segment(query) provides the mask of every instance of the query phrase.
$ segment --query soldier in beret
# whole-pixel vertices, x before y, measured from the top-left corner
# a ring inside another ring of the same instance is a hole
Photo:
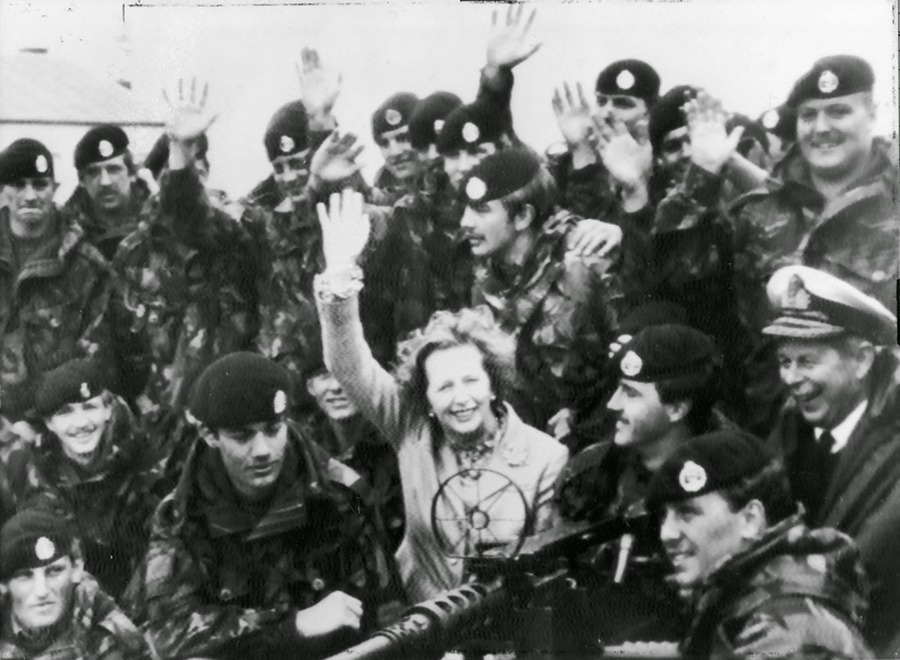
[[[2,329],[0,371],[0,412],[12,422],[21,420],[32,405],[34,380],[44,371],[76,356],[97,354],[111,371],[121,366],[117,359],[119,329],[112,320],[124,317],[112,313],[116,303],[112,289],[109,266],[99,251],[89,243],[83,229],[53,203],[56,186],[53,158],[48,149],[38,141],[25,138],[11,143],[0,155],[0,179],[9,203],[0,216],[0,325]],[[128,336],[127,327],[120,336]]]
[[[363,486],[358,474],[329,457],[286,419],[291,381],[288,372],[262,356],[240,352],[219,359],[206,369],[190,393],[190,412],[201,426],[201,440],[195,444],[175,490],[162,502],[155,515],[150,546],[142,569],[138,571],[125,597],[136,620],[145,623],[150,638],[161,657],[271,658],[299,655],[310,658],[327,656],[353,641],[354,634],[374,619],[387,591],[386,556],[370,524],[358,490]]]
[[[137,168],[129,147],[129,139],[121,127],[109,124],[104,124],[89,129],[76,144],[73,162],[78,173],[79,185],[64,205],[72,212],[86,232],[89,240],[100,249],[107,260],[112,260],[120,241],[136,228],[140,208],[150,195],[150,189],[137,175]]]
[[[744,657],[841,658],[873,657],[859,633],[867,609],[866,584],[859,553],[850,538],[832,529],[812,530],[804,524],[792,498],[785,470],[756,438],[737,431],[719,431],[686,440],[664,461],[650,488],[649,506],[660,518],[660,538],[674,570],[673,579],[680,592],[692,604],[692,621],[680,645],[683,657],[724,658]]]
[[[399,199],[409,188],[419,174],[419,160],[416,150],[411,143],[409,125],[410,117],[419,100],[417,96],[409,92],[398,92],[385,99],[373,113],[371,119],[372,136],[382,153],[384,164],[376,174],[373,186],[383,194],[382,202],[390,206]]]
[[[460,228],[478,262],[472,301],[489,306],[502,329],[517,335],[517,363],[521,376],[518,407],[530,423],[540,429],[550,424],[559,438],[580,422],[612,391],[605,375],[608,346],[615,334],[621,296],[617,276],[612,270],[613,258],[582,254],[575,250],[578,218],[556,208],[557,190],[554,180],[531,151],[521,148],[503,150],[485,158],[470,172],[463,186],[468,201]]]
[[[732,426],[714,407],[718,399],[720,367],[715,345],[708,336],[688,326],[666,322],[684,312],[658,305],[639,308],[625,320],[625,327],[639,327],[632,337],[619,337],[611,365],[618,377],[617,389],[607,404],[616,421],[615,428],[571,459],[558,480],[555,499],[563,516],[570,520],[601,520],[610,516],[622,516],[629,520],[630,554],[640,559],[623,566],[619,544],[610,544],[602,548],[595,559],[593,571],[581,576],[594,608],[598,634],[609,643],[620,643],[630,639],[674,641],[679,636],[681,604],[664,579],[665,570],[655,528],[644,519],[650,480],[668,455],[691,436]]]
[[[783,455],[794,493],[808,511],[807,520],[813,526],[834,527],[852,536],[860,547],[867,571],[874,579],[871,612],[864,632],[879,657],[890,657],[900,646],[900,580],[895,569],[898,546],[896,530],[900,520],[900,449],[896,440],[900,434],[900,365],[896,356],[897,319],[876,300],[828,273],[803,266],[787,266],[775,272],[766,288],[775,315],[762,332],[776,341],[780,377],[790,395],[771,437],[772,446]]]
[[[20,512],[0,528],[0,581],[3,587],[0,603],[0,654],[9,658],[74,660],[79,657],[99,660],[144,660],[153,657],[144,637],[84,568],[78,546],[79,541],[65,520],[50,511],[38,508]]]
[[[617,160],[614,153],[608,150],[601,155],[591,142],[594,132],[593,109],[587,100],[580,82],[574,90],[565,82],[562,87],[555,90],[552,102],[558,124],[566,143],[566,154],[553,164],[552,170],[563,193],[566,207],[582,216],[602,218],[615,214],[620,205],[619,182],[608,169],[611,165],[615,171],[616,161],[608,165],[602,158]],[[626,59],[613,62],[602,70],[596,80],[596,110],[605,126],[622,123],[634,139],[646,141],[647,122],[649,114],[659,95],[660,77],[648,63],[635,59]]]
[[[419,160],[429,173],[434,177],[433,169],[438,168],[443,171],[443,163],[436,147],[437,137],[443,126],[448,115],[463,104],[460,98],[454,94],[444,91],[437,91],[420,100],[414,107],[410,117],[408,127],[411,145],[419,152]]]
[[[146,549],[150,518],[158,501],[152,490],[157,475],[156,464],[161,458],[155,447],[136,428],[137,424],[125,403],[110,391],[107,376],[94,360],[76,358],[42,375],[36,387],[34,413],[43,423],[35,444],[12,454],[8,463],[11,481],[20,509],[39,504],[50,507],[68,519],[80,538],[85,566],[108,594],[118,597]]]

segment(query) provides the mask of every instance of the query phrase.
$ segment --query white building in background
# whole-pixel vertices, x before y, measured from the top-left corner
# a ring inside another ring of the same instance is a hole
[[[22,49],[18,54],[0,59],[0,149],[17,139],[29,136],[44,143],[53,155],[56,178],[61,185],[55,199],[59,203],[64,202],[77,184],[77,174],[74,167],[73,156],[76,143],[90,127],[103,123],[119,124],[126,132],[130,141],[130,148],[137,162],[142,161],[164,128],[164,122],[140,103],[128,87],[128,81],[104,78],[62,59],[54,58],[46,48]]]

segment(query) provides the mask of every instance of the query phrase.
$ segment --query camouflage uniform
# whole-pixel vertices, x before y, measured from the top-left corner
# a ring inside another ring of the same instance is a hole
[[[686,657],[721,658],[748,657],[835,658],[851,659],[873,657],[858,632],[867,609],[866,586],[858,551],[849,538],[831,529],[809,530],[796,516],[778,524],[748,550],[731,557],[708,578],[696,597],[693,620],[680,648]]]
[[[503,329],[517,336],[516,362],[520,375],[520,384],[514,406],[531,425],[544,429],[550,417],[563,408],[570,408],[582,417],[612,393],[612,383],[607,375],[608,347],[614,338],[621,301],[618,276],[611,271],[611,260],[604,258],[580,257],[570,252],[572,235],[577,218],[566,213],[561,213],[546,222],[535,245],[522,266],[509,273],[503,265],[487,261],[476,266],[473,303],[487,305]]]
[[[97,463],[88,472],[66,458],[58,438],[48,431],[43,432],[35,446],[13,454],[9,462],[10,478],[20,509],[47,503],[61,515],[69,518],[81,541],[86,570],[96,577],[106,592],[116,598],[125,587],[137,563],[145,553],[149,535],[149,523],[158,500],[150,493],[156,474],[157,451],[145,438],[134,430],[135,423],[127,407],[120,401],[114,404],[113,412],[98,449]]]
[[[897,248],[900,236],[897,220],[897,165],[890,155],[891,145],[876,139],[865,176],[829,204],[812,184],[806,163],[796,145],[779,164],[766,188],[745,195],[737,200],[730,210],[733,238],[735,289],[741,321],[754,338],[770,317],[765,287],[771,275],[782,266],[801,264],[829,272],[877,299],[891,309],[896,309],[896,281],[900,272]],[[750,408],[759,412],[759,421],[754,420],[755,431],[764,435],[770,431],[783,399],[771,341],[757,338],[746,367]]]
[[[2,618],[0,625],[0,657],[11,660],[147,660],[153,657],[144,638],[134,625],[90,576],[86,574],[74,589],[74,602],[72,610],[65,618],[62,628],[49,643],[31,639],[14,625],[10,612],[9,595],[4,595],[0,601],[0,614]]]
[[[264,508],[243,503],[234,492],[218,454],[201,442],[196,443],[176,489],[161,503],[155,515],[150,545],[143,567],[135,575],[124,598],[135,621],[142,623],[160,656],[167,658],[201,656],[221,658],[315,657],[339,650],[332,645],[349,640],[319,640],[303,639],[295,629],[295,612],[309,607],[336,589],[362,598],[370,615],[378,604],[394,596],[384,571],[384,554],[364,513],[359,495],[347,485],[359,482],[359,476],[332,460],[291,426],[286,455],[274,496]]]
[[[51,221],[47,240],[18,269],[15,242],[11,234],[7,208],[0,211],[0,327],[2,331],[2,361],[0,365],[0,400],[5,415],[14,420],[20,418],[31,405],[33,379],[44,371],[75,357],[96,354],[114,369],[114,355],[107,353],[113,349],[114,331],[110,323],[109,312],[113,303],[108,265],[98,251],[85,240],[83,229],[57,211]]]
[[[258,257],[239,222],[220,210],[210,207],[197,174],[192,167],[164,174],[160,195],[143,209],[137,230],[124,239],[119,248],[114,265],[119,276],[125,303],[133,316],[133,331],[144,333],[149,338],[150,374],[144,413],[152,413],[151,423],[167,413],[181,411],[192,380],[215,358],[248,346],[256,332],[256,284]]]
[[[146,183],[137,178],[131,185],[131,198],[128,210],[124,213],[122,222],[115,226],[107,226],[104,221],[98,215],[88,192],[81,186],[77,187],[64,205],[64,209],[72,215],[84,230],[88,241],[96,247],[109,262],[113,260],[118,246],[125,237],[136,229],[142,206],[151,195]]]
[[[327,418],[322,414],[312,414],[304,421],[303,427],[309,437],[339,461],[353,469],[369,482],[369,503],[376,517],[376,522],[388,541],[388,547],[391,552],[395,552],[403,537],[405,520],[402,490],[396,453],[384,437],[364,418],[360,415],[353,420],[353,428],[357,431],[349,448],[342,450]]]

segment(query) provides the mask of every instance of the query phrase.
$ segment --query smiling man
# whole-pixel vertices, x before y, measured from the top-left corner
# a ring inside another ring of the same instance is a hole
[[[56,208],[53,198],[57,185],[54,175],[54,162],[50,151],[40,142],[26,138],[11,143],[0,155],[0,179],[8,204],[0,213],[0,318],[2,357],[0,366],[0,412],[13,422],[21,419],[32,403],[34,381],[45,370],[75,356],[111,350],[112,342],[110,306],[111,288],[109,267],[98,250],[87,241],[84,230]]]
[[[660,538],[673,567],[673,579],[683,596],[693,603],[692,622],[680,645],[683,656],[719,659],[739,657],[848,658],[873,657],[858,632],[866,611],[865,580],[858,552],[850,538],[832,529],[809,530],[792,500],[785,471],[756,438],[737,431],[724,431],[695,437],[682,443],[665,461],[651,486],[649,508],[660,516]]]
[[[900,508],[900,449],[896,440],[900,434],[900,365],[893,349],[897,336],[896,318],[877,301],[830,274],[802,266],[791,266],[778,270],[769,281],[768,296],[777,315],[763,331],[776,341],[780,376],[790,396],[772,436],[772,445],[783,454],[795,495],[806,507],[810,524],[831,526],[852,536],[860,546],[868,573],[873,577],[872,611],[866,626],[867,638],[880,657],[892,655],[900,640],[900,581],[894,566],[900,547],[895,540]]]
[[[28,509],[11,518],[0,531],[0,578],[3,588],[0,610],[0,653],[4,657],[25,659],[86,657],[101,660],[138,660],[152,657],[143,636],[119,609],[111,597],[102,591],[92,577],[85,571],[77,547],[77,542],[65,520],[44,509]]]
[[[358,474],[329,457],[286,419],[291,381],[286,370],[261,356],[240,352],[218,359],[203,372],[192,390],[188,409],[203,426],[176,488],[161,504],[156,514],[146,562],[125,596],[136,621],[146,621],[149,636],[162,657],[190,657],[243,658],[298,654],[313,658],[331,654],[352,641],[355,633],[372,618],[388,583],[383,573],[386,559],[356,489],[361,486]]]

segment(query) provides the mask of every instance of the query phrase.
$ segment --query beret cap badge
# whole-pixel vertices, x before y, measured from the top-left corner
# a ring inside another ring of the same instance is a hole
[[[47,172],[49,168],[49,164],[47,158],[43,154],[39,154],[35,160],[35,168],[39,173],[43,173]]]
[[[623,90],[630,90],[634,86],[636,81],[634,75],[628,69],[624,69],[616,76],[616,85]]]
[[[437,134],[441,131],[444,125],[444,120],[442,119],[438,119],[434,121],[433,125],[434,133]]]
[[[763,126],[768,129],[774,129],[778,124],[780,118],[777,109],[771,109],[763,115],[762,120]]]
[[[487,187],[483,180],[477,177],[471,177],[466,185],[466,193],[470,200],[477,201],[483,198],[487,192]]]
[[[273,401],[273,409],[275,413],[280,415],[286,410],[287,404],[287,400],[286,393],[282,390],[278,390],[275,394]]]
[[[111,156],[114,151],[113,145],[109,141],[104,139],[98,143],[98,151],[101,156],[106,157]]]
[[[87,382],[82,382],[80,386],[79,392],[82,397],[86,400],[91,398],[91,392],[89,386]]]
[[[692,461],[686,461],[679,474],[679,484],[684,491],[690,493],[694,493],[699,491],[707,484],[707,474],[705,469],[700,465]]]
[[[818,79],[818,90],[824,94],[829,94],[835,91],[839,85],[839,80],[836,74],[830,70],[824,70],[820,75]]]
[[[287,153],[291,151],[295,148],[295,142],[291,136],[287,135],[282,135],[279,142],[279,148],[283,153]]]
[[[480,138],[480,131],[478,126],[471,122],[466,122],[462,128],[462,136],[465,141],[469,143],[474,143]]]
[[[38,560],[45,561],[51,559],[56,553],[56,547],[52,540],[45,536],[41,536],[36,540],[34,548],[34,553]]]
[[[402,117],[401,113],[397,110],[393,108],[390,108],[385,111],[385,120],[389,125],[394,126],[399,125],[402,121]]]
[[[631,377],[639,375],[643,366],[643,362],[639,356],[633,351],[628,351],[623,357],[620,364],[621,372],[627,377]]]

